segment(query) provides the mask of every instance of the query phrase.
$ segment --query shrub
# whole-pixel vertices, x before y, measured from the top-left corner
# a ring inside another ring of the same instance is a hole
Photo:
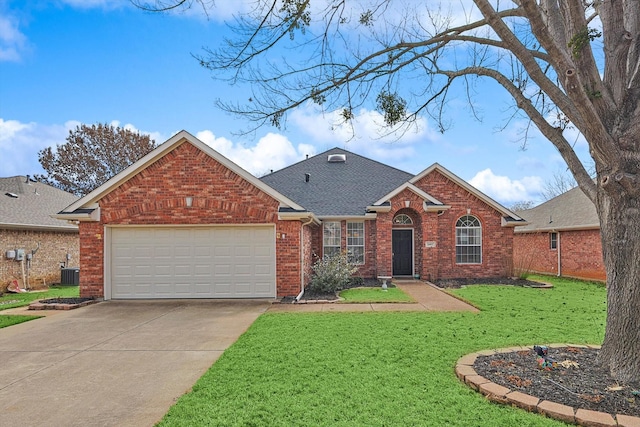
[[[320,293],[334,293],[348,285],[352,274],[357,271],[357,267],[350,263],[346,253],[340,253],[319,259],[313,266],[313,276],[309,288],[310,291]]]

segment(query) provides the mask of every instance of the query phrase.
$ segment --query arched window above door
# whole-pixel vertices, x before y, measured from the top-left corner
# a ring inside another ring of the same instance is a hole
[[[405,214],[399,214],[395,216],[393,220],[393,224],[398,225],[413,225],[413,221],[410,216],[409,216]]]

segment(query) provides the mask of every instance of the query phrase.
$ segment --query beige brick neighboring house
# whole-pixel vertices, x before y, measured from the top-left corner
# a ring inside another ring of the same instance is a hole
[[[518,269],[547,274],[593,280],[605,281],[606,277],[603,261],[599,219],[594,205],[580,189],[576,187],[534,208],[518,212],[529,224],[516,227],[514,241],[514,266]]]
[[[442,278],[504,276],[511,273],[514,226],[525,223],[520,217],[482,193],[437,163],[414,175],[339,148],[334,148],[258,179],[187,132],[183,130],[92,192],[62,210],[56,218],[80,221],[80,295],[110,299],[183,298],[271,298],[298,295],[309,282],[311,264],[324,255],[346,251],[364,278],[416,276],[432,280]]]
[[[0,292],[4,292],[11,281],[18,280],[20,287],[42,288],[44,284],[59,283],[61,275],[61,265],[68,267],[79,267],[79,242],[78,227],[63,220],[50,217],[78,199],[74,195],[40,182],[35,182],[26,176],[0,178]],[[16,261],[23,250],[24,256],[23,261]]]

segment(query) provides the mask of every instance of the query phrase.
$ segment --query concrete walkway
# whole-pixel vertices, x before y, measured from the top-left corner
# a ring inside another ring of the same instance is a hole
[[[108,301],[69,311],[58,311],[54,313],[32,312],[23,314],[47,314],[47,317],[0,329],[0,426],[152,426],[161,419],[173,403],[193,385],[213,363],[272,303],[267,300],[210,300],[154,301]]]
[[[275,304],[268,310],[272,312],[352,312],[375,311],[461,311],[478,312],[478,309],[448,294],[430,283],[414,280],[394,280],[393,284],[412,297],[417,302],[413,303],[340,303],[336,302],[332,303],[280,304]]]

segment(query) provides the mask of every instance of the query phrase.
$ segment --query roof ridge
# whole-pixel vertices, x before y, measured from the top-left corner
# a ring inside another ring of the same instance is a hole
[[[406,171],[371,158],[337,146],[334,147],[317,154],[298,161],[282,168],[274,171],[268,174],[261,176],[260,179],[286,170],[298,165],[304,161],[311,160],[315,158],[326,154],[333,150],[339,150],[345,152],[346,154],[353,155],[365,160],[376,163],[385,167],[404,173],[412,177],[416,175]]]

